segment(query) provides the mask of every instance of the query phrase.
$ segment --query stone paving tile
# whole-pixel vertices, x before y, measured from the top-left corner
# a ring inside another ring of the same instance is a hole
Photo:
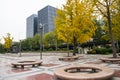
[[[16,80],[22,77],[24,77],[36,74],[40,73],[44,71],[44,69],[39,70],[41,69],[39,69],[35,70],[37,69],[33,70],[21,72],[18,72],[13,74],[12,72],[12,74],[2,75],[1,78],[3,78],[5,80]]]
[[[120,78],[116,77],[114,77],[113,80],[120,80]]]
[[[114,78],[115,77],[119,77],[120,79],[120,70],[115,70]]]
[[[84,64],[101,64],[101,62],[87,62]]]
[[[11,63],[12,62],[14,62],[22,60],[38,60],[40,59],[40,55],[36,56],[36,53],[35,56],[29,56],[22,54],[25,56],[19,57],[19,56],[15,54],[14,56],[12,55],[11,57],[11,54],[7,55],[2,55],[0,54],[0,80],[43,80],[41,79],[46,80],[55,80],[53,74],[54,70],[61,67],[69,65],[82,64],[86,64],[84,63],[91,64],[98,64],[102,66],[105,66],[111,68],[115,70],[114,79],[112,80],[120,80],[120,64],[116,64],[104,63],[99,60],[102,57],[108,57],[108,55],[83,55],[83,57],[78,60],[72,62],[68,62],[60,61],[58,60],[59,56],[52,56],[55,54],[49,55],[51,54],[45,54],[48,56],[43,56],[43,66],[35,67],[36,68],[29,67],[25,67],[25,69],[16,69],[12,68]],[[59,53],[58,55],[60,55]],[[111,56],[110,54],[109,56]]]
[[[53,80],[54,79],[52,75],[44,73],[39,74],[35,75],[24,77],[26,78],[18,79],[19,80]]]
[[[33,68],[29,67],[25,67],[24,69],[18,68],[12,68],[10,64],[9,66],[0,67],[0,72],[1,70],[0,75],[5,75],[3,76],[7,75],[11,75],[16,73],[20,73],[29,71],[33,71]]]
[[[52,67],[60,64],[55,64],[51,63],[49,64],[43,64],[40,66],[48,67]]]

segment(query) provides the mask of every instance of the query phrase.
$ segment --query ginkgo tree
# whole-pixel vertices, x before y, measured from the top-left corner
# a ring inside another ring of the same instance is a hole
[[[117,57],[116,51],[114,38],[116,38],[114,36],[116,35],[113,35],[113,24],[114,24],[119,21],[115,21],[118,20],[114,18],[114,22],[113,23],[113,18],[115,14],[113,13],[116,12],[114,13],[118,12],[116,8],[118,5],[116,5],[119,0],[93,0],[94,3],[96,7],[96,11],[99,11],[102,16],[106,18],[107,22],[108,30],[110,39],[112,44],[113,56],[114,58]],[[118,28],[117,26],[116,28]]]
[[[8,49],[9,51],[9,49],[12,45],[12,41],[13,39],[10,34],[11,33],[7,33],[7,36],[5,38],[3,35],[4,43],[4,48]]]
[[[0,37],[0,53],[4,52],[3,51],[3,46],[1,41],[2,39]]]
[[[115,7],[114,5],[115,9],[113,13],[114,14],[112,20],[113,27],[113,31],[114,39],[116,40],[120,40],[120,0],[116,0],[116,4]]]
[[[113,16],[112,14],[112,25],[113,37],[116,42],[116,48],[119,53],[119,46],[118,41],[120,41],[120,0],[116,0],[116,4],[115,2],[113,8],[114,6],[114,10],[112,12]]]
[[[73,55],[77,55],[75,53],[76,47],[77,49],[77,44],[79,43],[81,44],[86,42],[90,40],[94,34],[96,29],[96,28],[93,21],[94,16],[93,13],[92,15],[93,11],[94,6],[91,4],[91,0],[67,0],[66,4],[65,5],[64,4],[62,8],[57,10],[57,17],[55,18],[55,22],[56,28],[55,28],[58,38],[59,39],[60,39],[68,43],[69,43],[73,44],[74,48],[73,46],[74,53],[73,51]]]
[[[0,45],[1,43],[1,38],[0,40]]]
[[[47,47],[52,45],[56,45],[57,41],[56,34],[55,35],[54,31],[51,31],[49,32],[45,34],[44,34],[43,38],[43,42],[44,46],[48,46]]]

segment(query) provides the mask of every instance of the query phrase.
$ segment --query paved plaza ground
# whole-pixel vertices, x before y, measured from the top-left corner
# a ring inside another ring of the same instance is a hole
[[[19,57],[19,54],[14,54],[8,53],[6,54],[0,54],[0,80],[57,80],[54,77],[54,73],[53,75],[54,70],[64,66],[80,64],[97,64],[99,65],[108,67],[115,70],[115,73],[112,80],[120,80],[120,63],[118,64],[112,63],[114,64],[110,63],[104,63],[99,60],[102,57],[106,57],[111,56],[113,55],[90,55],[76,54],[83,57],[79,57],[79,59],[75,61],[66,61],[68,62],[63,61],[59,61],[58,58],[61,56],[65,56],[68,54],[66,53],[43,53],[42,61],[43,61],[42,65],[38,67],[25,66],[24,70],[19,68],[19,69],[12,68],[11,62],[16,62],[22,60],[40,60],[40,53],[22,53],[22,57]]]

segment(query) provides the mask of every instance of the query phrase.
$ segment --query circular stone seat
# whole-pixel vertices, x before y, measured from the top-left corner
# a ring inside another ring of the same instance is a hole
[[[101,61],[106,62],[112,62],[113,63],[120,62],[120,57],[115,58],[111,57],[108,57],[104,58],[100,58]]]
[[[64,61],[73,61],[78,59],[80,57],[78,56],[67,56],[63,57],[60,57],[59,60]]]
[[[90,64],[83,64],[79,65],[73,65],[60,68],[55,70],[54,73],[55,77],[63,80],[103,80],[108,79],[112,77],[114,73],[114,70],[113,70],[109,68],[96,65]]]
[[[17,68],[17,66],[21,66],[21,68],[24,68],[24,66],[31,65],[34,67],[36,65],[40,66],[42,62],[41,60],[23,60],[25,61],[20,61],[12,63],[10,64],[13,65],[14,68]]]

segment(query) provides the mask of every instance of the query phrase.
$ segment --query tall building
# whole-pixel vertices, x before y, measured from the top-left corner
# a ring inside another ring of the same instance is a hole
[[[40,28],[40,24],[44,25],[43,26],[43,34],[54,30],[54,19],[56,15],[56,8],[53,7],[48,5],[49,6],[47,6],[42,9],[38,11],[38,28],[37,29],[39,34]]]
[[[27,27],[26,32],[26,38],[29,38],[34,36],[37,32],[38,19],[37,21],[38,18],[36,14],[32,14],[32,15],[28,17],[26,21],[27,21],[26,25],[27,25],[26,29]]]

